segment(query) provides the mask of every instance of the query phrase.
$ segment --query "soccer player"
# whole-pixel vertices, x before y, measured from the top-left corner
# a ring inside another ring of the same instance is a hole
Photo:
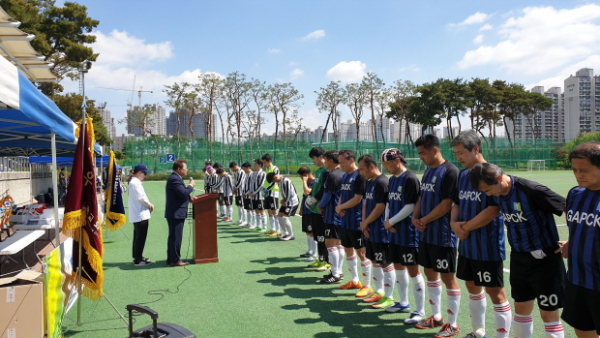
[[[454,205],[451,212],[451,225],[460,240],[457,273],[457,277],[465,282],[469,295],[469,311],[473,331],[465,337],[470,338],[482,338],[486,336],[485,317],[487,304],[486,293],[490,296],[494,310],[495,327],[496,337],[505,338],[509,337],[511,318],[511,306],[507,299],[504,288],[503,269],[503,261],[505,257],[505,242],[504,227],[499,216],[499,208],[493,197],[484,194],[473,188],[469,180],[469,174],[474,165],[486,162],[482,154],[481,141],[476,132],[471,129],[461,133],[452,140],[451,145],[457,160],[464,168],[459,175],[458,188],[454,198]]]
[[[252,227],[253,224],[256,224],[254,211],[253,206],[252,197],[248,195],[252,190],[252,178],[254,177],[251,164],[248,162],[242,163],[242,170],[244,171],[246,178],[242,187],[242,195],[243,205],[246,217],[244,221],[239,225],[242,227]]]
[[[217,178],[218,178],[215,172],[215,169],[211,166],[207,166],[205,171],[204,186],[205,193],[213,193],[212,188],[211,190],[212,185],[216,184]]]
[[[277,184],[273,183],[265,182],[265,190],[268,194],[265,198],[264,203],[265,209],[268,209],[268,213],[271,225],[271,230],[266,233],[273,237],[279,236],[281,235],[281,231],[277,217],[279,206],[279,188]],[[266,154],[261,157],[264,164],[263,169],[267,175],[272,172],[276,174],[280,174],[279,168],[272,163],[272,158],[270,154]],[[265,231],[266,229],[266,223],[265,225]]]
[[[306,233],[307,239],[307,252],[299,257],[306,258],[305,261],[312,262],[317,259],[317,243],[313,233],[313,229],[311,223],[311,211],[306,205],[306,199],[311,194],[315,179],[307,165],[299,168],[298,173],[303,183],[303,196],[300,209],[300,214],[302,217],[302,232]]]
[[[226,207],[224,203],[223,194],[224,193],[223,188],[222,179],[223,179],[220,175],[215,172],[222,167],[218,162],[213,165],[214,175],[210,189],[214,193],[219,193],[219,199],[217,200],[218,204],[217,218],[222,219],[226,218]]]
[[[418,329],[428,329],[442,326],[436,337],[452,337],[460,333],[457,322],[461,294],[459,285],[455,275],[457,254],[457,238],[450,226],[450,213],[457,184],[458,176],[458,168],[444,159],[440,150],[439,140],[436,136],[428,134],[420,137],[415,142],[421,161],[428,167],[422,177],[420,195],[413,212],[412,224],[420,231],[419,256],[419,264],[424,267],[424,272],[427,279],[429,302],[432,309],[432,316],[423,319],[415,324]],[[446,284],[447,294],[447,304],[448,321],[445,325],[441,312],[442,283]]]
[[[289,218],[290,216],[294,216],[298,208],[299,202],[297,194],[294,186],[290,179],[280,174],[276,174],[275,172],[270,172],[266,177],[268,183],[277,183],[279,186],[279,190],[281,193],[281,206],[277,215],[281,231],[281,235],[280,239],[284,241],[294,240],[295,239],[291,222]]]
[[[231,222],[232,213],[233,211],[232,207],[233,191],[233,184],[231,176],[222,168],[217,168],[216,173],[219,177],[219,179],[215,185],[211,188],[221,191],[219,193],[219,202],[222,207],[223,221],[227,222]]]
[[[342,289],[359,289],[355,296],[358,297],[365,297],[372,293],[373,291],[370,285],[371,281],[371,261],[366,258],[366,252],[363,233],[360,229],[360,223],[362,219],[363,198],[365,194],[366,184],[366,179],[360,173],[356,164],[356,156],[354,151],[346,149],[340,151],[339,156],[340,167],[345,173],[342,177],[339,201],[335,211],[341,218],[340,232],[341,242],[346,254],[346,259],[352,279],[347,283],[339,287]],[[361,260],[361,267],[363,279],[363,283],[359,280],[357,258]]]
[[[362,220],[360,227],[365,237],[366,257],[373,262],[372,272],[375,283],[375,288],[373,293],[367,297],[363,298],[363,302],[377,302],[371,307],[384,309],[394,305],[393,296],[395,277],[395,271],[389,255],[389,250],[390,232],[385,229],[385,210],[388,197],[388,185],[389,181],[387,177],[381,173],[377,166],[377,162],[369,155],[364,155],[359,158],[359,167],[360,173],[365,179],[369,180],[366,187],[362,213]]]
[[[233,186],[233,193],[235,197],[235,203],[238,208],[238,220],[232,224],[238,225],[245,222],[246,214],[243,205],[243,201],[242,196],[243,186],[246,180],[246,173],[240,168],[236,162],[231,162],[229,165],[230,170],[234,173]]]
[[[412,223],[412,213],[419,196],[420,184],[415,174],[406,168],[406,160],[398,148],[391,148],[384,151],[381,156],[383,167],[393,176],[389,178],[388,195],[388,202],[386,211],[385,228],[391,233],[390,252],[390,258],[394,265],[396,276],[396,285],[400,299],[394,305],[385,309],[388,312],[408,311],[411,307],[408,301],[409,276],[413,283],[413,293],[416,304],[415,309],[408,318],[409,323],[423,319],[424,315],[425,283],[418,264],[419,245],[419,233]]]
[[[568,267],[566,289],[566,295],[562,319],[574,328],[578,338],[597,338],[600,334],[600,199],[600,142],[590,142],[579,145],[570,153],[569,157],[578,186],[570,190],[566,200],[567,224],[569,228],[569,242],[563,246],[563,254],[567,259]]]
[[[253,208],[255,212],[256,223],[248,228],[252,230],[256,229],[257,231],[264,232],[266,231],[267,223],[267,217],[265,213],[263,190],[266,182],[266,173],[262,170],[263,166],[263,161],[260,159],[256,159],[254,162],[254,170],[253,174],[251,191],[248,195],[253,198]]]
[[[511,295],[514,300],[514,309],[515,313],[512,324],[512,337],[527,338],[532,337],[533,327],[532,312],[536,298],[545,327],[546,337],[564,337],[564,331],[560,321],[558,309],[563,308],[565,279],[566,273],[558,242],[558,234],[553,215],[561,216],[565,208],[565,199],[541,184],[506,174],[496,165],[488,163],[478,163],[471,170],[469,178],[473,187],[490,196],[495,196],[507,231],[509,243],[511,247],[510,270]]]
[[[338,283],[343,279],[342,270],[344,255],[343,247],[341,246],[339,226],[339,217],[334,210],[337,205],[342,172],[339,166],[339,151],[331,150],[324,153],[325,165],[329,173],[323,185],[324,189],[323,196],[318,205],[319,210],[323,215],[323,222],[325,226],[325,244],[327,248],[331,270],[330,274],[324,276],[320,283],[323,284],[331,284]]]
[[[309,265],[309,267],[315,267],[317,271],[325,271],[331,267],[328,262],[329,258],[325,244],[325,226],[323,222],[323,216],[319,210],[317,204],[323,195],[323,183],[327,176],[328,172],[324,165],[325,161],[323,155],[326,152],[320,147],[314,147],[309,151],[309,156],[318,169],[315,173],[315,182],[310,196],[317,202],[311,208],[311,224],[313,228],[314,234],[317,240],[317,250],[319,258]]]

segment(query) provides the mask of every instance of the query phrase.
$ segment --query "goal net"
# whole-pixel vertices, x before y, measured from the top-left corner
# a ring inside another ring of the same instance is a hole
[[[426,167],[420,159],[421,158],[406,158],[404,159],[407,161],[406,168],[416,173],[423,173],[426,169]]]
[[[546,167],[546,161],[544,160],[528,160],[527,165],[527,170],[530,171],[544,171]]]

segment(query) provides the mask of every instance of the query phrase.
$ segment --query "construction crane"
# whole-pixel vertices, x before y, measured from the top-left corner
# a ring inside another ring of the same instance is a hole
[[[141,110],[142,98],[142,93],[145,92],[149,93],[153,93],[153,91],[143,91],[141,85],[139,90],[131,89],[119,88],[99,87],[94,87],[96,88],[103,89],[116,90],[134,92],[138,92],[139,102],[139,106]],[[132,110],[133,106],[132,108],[132,102],[129,102],[128,106],[129,105]]]

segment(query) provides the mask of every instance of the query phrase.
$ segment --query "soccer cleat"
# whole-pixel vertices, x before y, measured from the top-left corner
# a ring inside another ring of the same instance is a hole
[[[370,303],[377,302],[383,298],[383,295],[379,293],[375,292],[372,293],[372,294],[362,300],[363,302]]]
[[[321,262],[319,259],[315,259],[314,258],[313,263],[310,264],[306,267],[312,268],[316,268],[320,266]]]
[[[405,319],[404,322],[406,324],[413,324],[411,325],[418,324],[423,318],[423,317],[419,312],[415,311],[414,313],[413,311],[409,317],[410,318]]]
[[[372,307],[376,309],[387,308],[393,305],[394,303],[393,299],[383,296],[376,304],[373,304]]]
[[[222,220],[225,222],[230,222],[233,220],[231,219],[232,218],[226,217]]]
[[[293,236],[288,235],[286,236],[281,237],[281,240],[286,241],[295,240],[295,237]]]
[[[479,338],[472,332],[463,337],[464,338]],[[487,338],[487,336],[482,337],[485,338]]]
[[[389,307],[385,308],[385,311],[388,312],[392,313],[399,312],[404,312],[408,311],[411,307],[409,304],[405,305],[402,305],[398,302],[395,303],[395,304]]]
[[[314,256],[310,256],[306,258],[305,261],[306,262],[313,262],[317,260],[318,259]]]
[[[361,289],[362,287],[362,283],[359,281],[356,283],[352,281],[349,282],[340,286],[340,289]]]
[[[313,254],[309,252],[308,252],[304,254],[302,254],[298,257],[305,258],[313,256]]]
[[[365,286],[362,286],[360,290],[355,294],[355,297],[360,298],[368,296],[373,293],[373,289],[369,287]]]
[[[141,262],[135,263],[134,261],[134,266],[147,266],[152,264],[152,262],[144,260],[139,261]]]
[[[329,269],[331,267],[329,263],[325,262],[321,262],[317,268],[316,267],[316,271],[325,271]]]
[[[458,327],[454,327],[448,323],[446,323],[438,333],[433,337],[438,338],[442,338],[453,337],[459,334],[460,332],[459,328]]]
[[[239,220],[237,221],[231,224],[235,225],[239,225],[243,223],[241,222],[243,221]]]
[[[335,284],[340,283],[340,279],[332,274],[330,274],[319,281],[320,284]]]
[[[271,232],[273,233],[268,234],[270,233],[265,233],[267,234],[271,237],[277,237],[281,235],[281,233],[277,232]]]
[[[443,318],[439,320],[435,320],[433,316],[428,317],[430,318],[423,319],[418,322],[415,326],[420,329],[429,329],[442,326],[445,324]]]
[[[259,232],[263,232],[265,230],[261,227],[256,227],[256,229],[255,230]]]
[[[249,224],[246,222],[242,222],[238,225],[241,227],[247,227]]]
[[[254,230],[258,228],[256,227],[258,226],[254,225],[251,224],[248,228],[250,230]]]

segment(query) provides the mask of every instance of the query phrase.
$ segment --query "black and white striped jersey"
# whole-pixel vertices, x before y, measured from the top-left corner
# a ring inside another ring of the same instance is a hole
[[[298,196],[295,188],[293,184],[289,178],[283,176],[280,182],[278,183],[281,194],[281,201],[285,200],[285,206],[294,206],[299,204]]]
[[[226,175],[222,176],[217,176],[218,178],[216,184],[211,187],[214,190],[212,191],[217,190],[222,194],[226,196],[232,196],[233,188],[233,184],[232,179],[228,172],[224,174]]]
[[[244,194],[248,194],[252,192],[252,183],[254,172],[246,173],[244,171],[246,177],[244,182],[243,187],[242,193]],[[248,195],[247,198],[249,198]]]
[[[260,170],[252,173],[253,176],[252,181],[251,190],[250,192],[254,194],[254,195],[253,199],[258,200],[263,200],[264,196],[262,195],[262,191],[264,188],[266,180],[266,174],[264,171]]]
[[[205,193],[210,193],[217,192],[212,189],[212,185],[213,186],[217,183],[217,179],[219,178],[217,174],[213,172],[212,174],[208,174],[205,176],[204,183],[204,187]]]
[[[238,170],[239,171],[234,172],[234,177],[233,182],[234,180],[234,186],[237,190],[237,196],[241,196],[243,191],[243,188],[247,179],[246,174],[242,169]]]

